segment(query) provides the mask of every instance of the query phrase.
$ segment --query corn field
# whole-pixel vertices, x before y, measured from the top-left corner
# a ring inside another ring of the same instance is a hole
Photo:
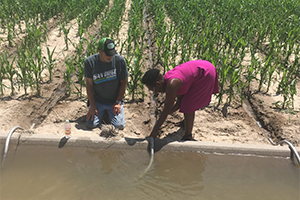
[[[218,104],[225,103],[230,104],[235,98],[242,103],[246,91],[253,90],[267,93],[272,85],[276,85],[278,94],[282,95],[283,99],[278,105],[282,108],[293,107],[293,102],[296,92],[296,83],[299,79],[300,73],[300,1],[296,0],[180,0],[131,0],[128,14],[126,40],[120,41],[120,32],[125,11],[126,0],[25,0],[1,0],[0,5],[0,33],[5,36],[0,41],[10,47],[16,47],[16,41],[21,33],[26,35],[18,46],[16,55],[9,55],[7,51],[0,50],[0,91],[3,96],[3,90],[10,89],[11,95],[15,95],[16,89],[23,88],[26,94],[29,88],[41,96],[42,72],[48,70],[49,80],[53,80],[52,74],[56,67],[56,59],[52,56],[56,49],[47,49],[47,54],[43,55],[41,51],[41,45],[47,43],[48,33],[47,21],[55,18],[60,20],[56,25],[64,38],[65,51],[68,51],[70,43],[76,48],[76,55],[64,57],[65,66],[64,79],[67,85],[66,95],[84,96],[82,89],[85,85],[83,70],[85,58],[97,52],[97,40],[104,36],[108,36],[119,42],[120,53],[126,60],[129,72],[129,80],[127,90],[131,99],[144,98],[145,90],[140,80],[147,68],[161,66],[164,73],[182,63],[194,59],[208,60],[217,68],[220,90],[217,96]],[[69,40],[70,21],[76,19],[78,27],[77,34],[80,41],[75,43]],[[96,21],[100,21],[101,25],[96,35],[89,35],[88,30]],[[10,84],[5,84],[3,80],[9,80]],[[71,88],[76,87],[75,93]]]

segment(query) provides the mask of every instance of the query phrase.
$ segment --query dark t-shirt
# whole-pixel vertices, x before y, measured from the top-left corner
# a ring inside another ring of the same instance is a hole
[[[84,71],[85,77],[93,79],[93,86],[95,101],[104,104],[114,104],[117,98],[119,91],[120,85],[121,85],[120,81],[126,79],[128,76],[128,72],[125,59],[121,56],[117,54],[113,56],[112,61],[108,63],[100,61],[99,53],[94,55],[90,56],[85,60]]]

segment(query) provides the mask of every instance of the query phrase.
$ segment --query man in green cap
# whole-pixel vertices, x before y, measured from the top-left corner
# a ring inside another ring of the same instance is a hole
[[[90,106],[86,118],[86,126],[90,129],[97,127],[103,119],[104,114],[106,111],[113,126],[119,129],[123,129],[125,126],[125,118],[123,104],[123,98],[127,86],[128,72],[125,59],[116,53],[114,41],[111,39],[106,37],[99,40],[98,45],[98,53],[86,58],[84,66],[84,72],[86,80],[86,86],[88,98]]]

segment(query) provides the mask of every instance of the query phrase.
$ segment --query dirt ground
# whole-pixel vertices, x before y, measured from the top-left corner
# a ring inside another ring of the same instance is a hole
[[[71,121],[72,131],[72,135],[105,137],[109,140],[115,140],[123,137],[134,138],[144,138],[150,134],[152,127],[155,122],[155,103],[153,100],[153,94],[148,92],[144,100],[130,101],[129,95],[126,93],[124,106],[125,110],[126,126],[124,130],[110,131],[110,125],[105,125],[101,128],[90,130],[86,129],[85,124],[85,116],[88,110],[86,104],[87,98],[80,99],[73,95],[69,97],[64,97],[64,89],[63,74],[66,67],[64,64],[64,58],[68,55],[74,54],[75,49],[70,44],[68,52],[64,50],[64,41],[63,36],[59,36],[58,29],[55,25],[56,21],[54,19],[48,22],[49,34],[48,41],[43,47],[43,51],[46,52],[46,46],[53,50],[56,46],[55,57],[57,60],[57,65],[55,69],[53,82],[49,83],[47,73],[43,74],[42,97],[36,97],[33,93],[28,95],[24,95],[22,90],[18,91],[16,95],[11,96],[8,89],[5,90],[5,95],[0,97],[0,133],[8,133],[14,126],[20,126],[27,130],[23,133],[38,134],[51,134],[64,136],[64,122],[67,118]],[[277,97],[274,84],[271,91],[266,94],[252,92],[247,101],[241,106],[234,103],[230,106],[222,105],[216,107],[216,101],[214,96],[210,105],[203,109],[196,112],[193,134],[194,138],[198,141],[205,141],[231,143],[260,144],[271,145],[266,136],[267,133],[275,142],[284,139],[288,140],[296,146],[300,146],[300,85],[298,81],[297,86],[298,93],[295,97],[295,110],[277,110],[272,103],[282,99],[281,95]],[[167,118],[166,122],[162,126],[159,138],[164,138],[170,141],[177,141],[181,139],[184,134],[183,128],[177,125],[184,119],[182,113],[175,113]],[[76,34],[76,21],[74,19],[72,28],[68,37],[74,42],[78,41]],[[15,55],[17,43],[14,47],[8,47],[6,43],[2,43],[1,47],[1,51],[7,50],[11,56]],[[120,34],[120,41],[116,41],[118,49],[127,32],[125,28],[124,34]],[[90,35],[94,33],[98,30],[99,22],[96,22],[94,27],[89,30]],[[161,100],[157,102],[159,106],[158,110],[162,109],[163,104]],[[257,120],[261,124],[262,128],[258,125]]]

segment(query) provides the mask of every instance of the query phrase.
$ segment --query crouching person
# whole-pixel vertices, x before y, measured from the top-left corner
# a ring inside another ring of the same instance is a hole
[[[86,82],[86,86],[89,103],[90,105],[89,110],[86,116],[86,126],[90,129],[97,127],[103,119],[105,112],[108,114],[111,123],[115,128],[124,129],[125,125],[125,117],[123,105],[123,99],[127,85],[128,76],[128,72],[125,59],[116,53],[114,41],[109,38],[101,38],[98,43],[98,53],[86,58],[84,65],[84,71]]]

